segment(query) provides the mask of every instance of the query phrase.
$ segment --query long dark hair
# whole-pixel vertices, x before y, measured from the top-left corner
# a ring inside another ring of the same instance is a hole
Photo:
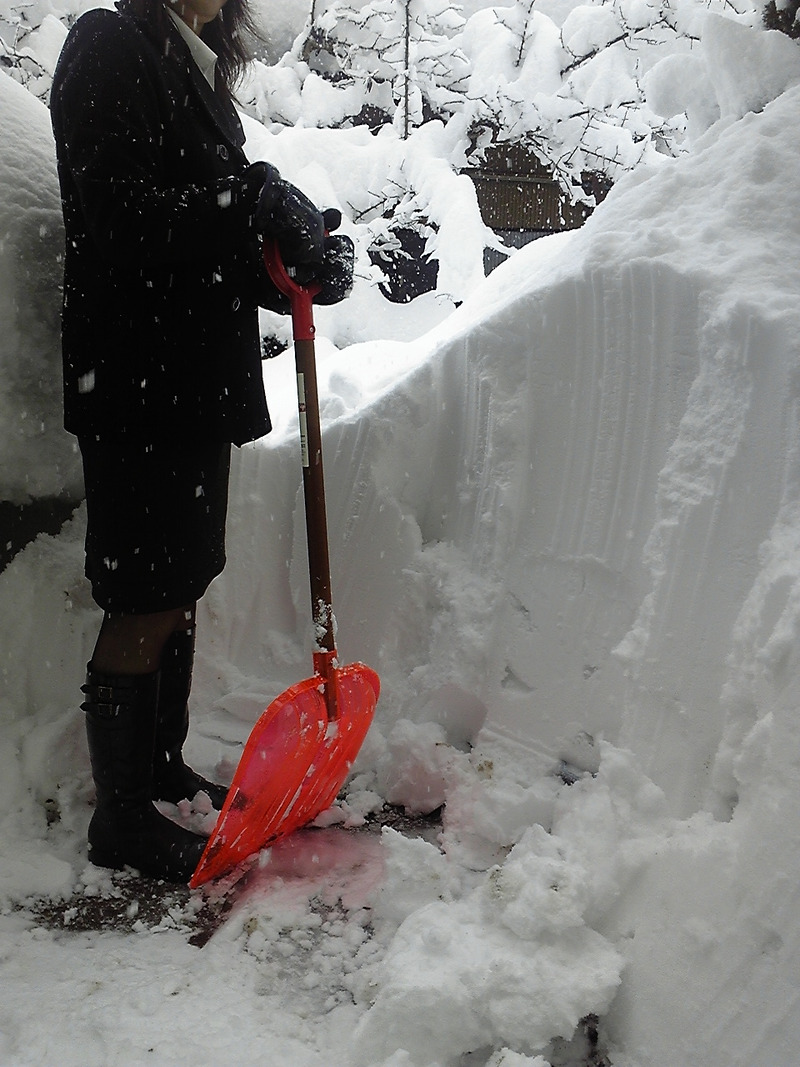
[[[249,4],[249,0],[227,0],[218,17],[203,28],[202,39],[218,56],[216,67],[217,89],[225,96],[232,97],[235,88],[252,56],[252,47],[259,35]],[[167,13],[169,0],[122,0],[120,7],[145,20],[153,27],[160,38],[166,43],[170,30],[171,23]]]

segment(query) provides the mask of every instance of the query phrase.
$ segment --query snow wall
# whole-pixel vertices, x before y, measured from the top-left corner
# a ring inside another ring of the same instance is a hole
[[[613,812],[599,813],[587,877],[603,877],[605,847],[627,852],[628,872],[595,915],[595,926],[622,947],[628,962],[607,1025],[632,1064],[791,1065],[798,1037],[796,972],[800,815],[800,751],[795,724],[800,692],[800,524],[798,425],[800,390],[800,265],[798,258],[800,136],[792,136],[800,93],[794,88],[762,112],[720,124],[691,157],[624,180],[581,232],[540,243],[514,257],[447,325],[395,360],[419,361],[357,416],[335,419],[325,436],[341,652],[374,663],[385,682],[378,723],[439,721],[453,742],[466,724],[515,739],[528,748],[530,774],[561,759],[593,772],[602,764],[602,740],[632,753],[635,766],[661,790],[673,821],[643,865],[609,832]],[[258,626],[262,648],[280,633],[307,631],[300,572],[304,550],[294,480],[280,471],[290,460],[259,448],[241,455],[231,569],[215,591],[215,612],[226,621],[224,659],[236,657]],[[328,372],[327,388],[347,399],[349,376],[363,387],[369,352],[355,347]],[[260,577],[258,560],[280,557],[275,538],[285,543],[286,572]],[[256,517],[269,499],[270,524],[259,529]]]
[[[414,344],[357,345],[341,354],[320,343],[334,594],[343,659],[362,658],[379,670],[384,685],[376,726],[357,769],[385,798],[420,803],[419,791],[387,757],[405,723],[436,724],[430,747],[504,740],[525,754],[516,791],[522,822],[504,846],[520,841],[537,813],[536,782],[561,760],[597,776],[579,782],[579,800],[548,828],[580,854],[591,892],[584,921],[616,946],[625,961],[620,987],[604,1021],[618,1064],[791,1067],[800,1036],[796,974],[800,872],[800,749],[795,722],[800,693],[800,472],[798,450],[800,136],[797,87],[756,113],[724,117],[691,154],[625,178],[582,231],[538,243],[514,256],[446,323]],[[309,672],[305,549],[293,427],[290,418],[267,443],[238,452],[232,489],[228,568],[203,602],[197,686],[200,755],[235,747],[271,694]],[[75,698],[98,619],[81,576],[81,513],[57,538],[40,537],[0,577],[4,775],[0,798],[20,841],[36,841],[37,815],[20,797],[88,787]],[[273,402],[292,397],[291,370],[278,362],[265,368]],[[449,796],[445,771],[429,776],[430,807]],[[376,1027],[389,1009],[402,995],[389,988],[373,1010]],[[419,1004],[404,1019],[413,1029]]]
[[[63,492],[77,500],[80,496],[80,465],[71,440],[62,427],[60,349],[60,290],[62,274],[63,229],[59,191],[54,169],[54,152],[48,114],[20,85],[5,77],[0,95],[0,178],[3,194],[0,204],[0,426],[1,485],[2,499],[18,503]]]

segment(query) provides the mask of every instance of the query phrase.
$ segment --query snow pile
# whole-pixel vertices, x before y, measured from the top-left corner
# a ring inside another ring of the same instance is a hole
[[[607,941],[585,925],[583,913],[588,898],[587,871],[561,856],[555,839],[538,826],[527,833],[502,864],[492,868],[486,880],[465,897],[449,903],[433,902],[414,910],[400,928],[377,972],[378,996],[353,1038],[355,1062],[366,1066],[403,1048],[418,1064],[457,1062],[457,1056],[479,1049],[511,1047],[525,1051],[545,1048],[554,1035],[571,1035],[584,1015],[605,1013],[619,984],[622,959]],[[416,862],[408,868],[407,877],[416,877]]]
[[[644,78],[646,98],[653,111],[667,119],[685,115],[688,135],[694,140],[719,119],[741,119],[749,110],[757,111],[798,80],[796,47],[788,37],[776,31],[754,33],[734,20],[710,14],[703,24],[699,51],[659,58]]]
[[[335,606],[342,658],[367,660],[383,678],[378,714],[343,801],[325,820],[357,826],[385,799],[424,812],[445,803],[442,831],[416,840],[328,825],[272,849],[224,927],[201,952],[185,942],[194,904],[129,935],[43,931],[27,910],[34,895],[110,895],[111,877],[86,866],[84,837],[91,792],[77,693],[98,620],[82,579],[81,513],[56,537],[39,537],[0,575],[1,949],[0,1059],[11,1064],[195,1064],[264,1058],[286,1067],[552,1067],[587,1063],[589,1019],[598,1016],[601,1047],[613,1067],[793,1067],[800,1038],[796,973],[800,871],[800,749],[795,722],[800,693],[798,410],[800,406],[799,64],[781,42],[762,65],[761,43],[778,37],[707,21],[703,48],[715,57],[713,86],[691,151],[677,160],[658,156],[623,179],[582,230],[535,243],[512,257],[439,324],[428,300],[410,305],[384,341],[366,282],[347,304],[320,315],[319,355]],[[190,757],[200,769],[229,775],[251,724],[273,695],[310,672],[308,596],[291,359],[286,355],[264,365],[277,431],[237,454],[232,483],[228,567],[202,603]],[[365,179],[372,145],[356,131],[297,130],[268,135],[253,129],[330,197]],[[52,164],[30,156],[30,185],[39,190],[52,183]],[[661,104],[675,105],[681,75],[660,71]],[[30,448],[15,465],[36,481],[46,461]],[[15,100],[19,87],[0,77],[0,99]]]
[[[0,95],[0,128],[4,132],[0,154],[0,186],[3,190],[0,213],[0,447],[3,498],[18,503],[37,496],[58,494],[62,489],[78,494],[77,472],[78,465],[71,441],[62,429],[60,347],[60,290],[62,270],[63,238],[60,198],[54,170],[52,136],[47,111],[25,90],[4,75]]]

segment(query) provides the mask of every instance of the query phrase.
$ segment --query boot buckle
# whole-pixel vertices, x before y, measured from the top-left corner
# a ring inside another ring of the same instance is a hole
[[[102,702],[94,700],[90,700],[82,703],[80,706],[84,712],[91,712],[100,718],[107,719],[112,719],[117,717],[125,705],[117,702]]]

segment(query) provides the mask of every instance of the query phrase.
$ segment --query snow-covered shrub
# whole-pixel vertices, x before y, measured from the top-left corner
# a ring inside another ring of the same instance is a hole
[[[468,80],[468,60],[454,43],[465,22],[459,11],[446,0],[372,0],[363,6],[355,6],[347,0],[333,0],[311,26],[305,48],[309,68],[331,82],[360,85],[364,108],[374,108],[407,137],[409,130],[433,118],[447,117],[457,109]]]

